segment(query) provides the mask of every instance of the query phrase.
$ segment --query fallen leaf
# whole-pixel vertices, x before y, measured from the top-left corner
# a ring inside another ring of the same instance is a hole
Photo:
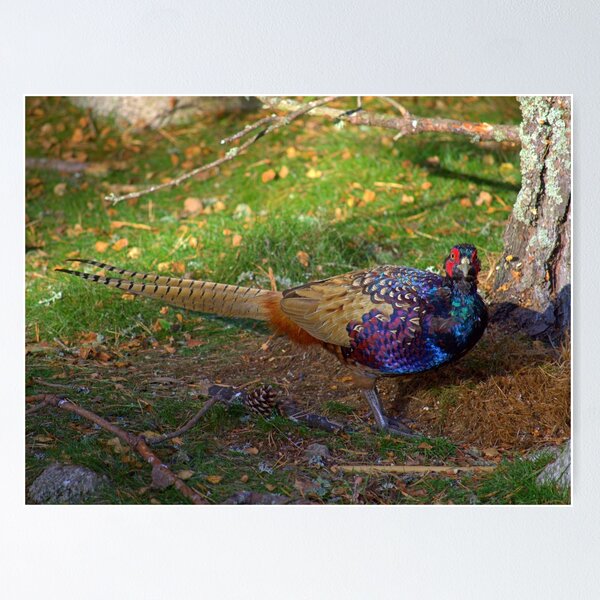
[[[296,257],[299,261],[303,267],[308,267],[310,258],[308,254],[309,253],[307,253],[303,251],[298,251],[296,255]]]
[[[460,200],[461,207],[462,206],[467,208],[472,206],[473,205],[470,199],[466,197],[462,198]]]
[[[78,127],[74,131],[71,137],[71,143],[76,144],[81,143],[84,139],[84,134],[82,129]]]
[[[238,247],[241,245],[243,237],[239,234],[234,234],[232,238],[232,246],[234,247]]]
[[[120,439],[117,437],[113,437],[106,442],[106,445],[112,448],[115,453],[119,454],[123,453],[126,449],[122,444]]]
[[[297,152],[296,148],[292,147],[288,147],[286,150],[286,154],[288,158],[294,158],[297,156]]]
[[[483,450],[483,454],[487,457],[492,458],[499,456],[499,451],[495,448],[490,447]]]
[[[85,169],[85,173],[89,175],[96,176],[101,176],[105,175],[109,172],[109,168],[108,164],[100,162],[96,162],[87,165]]]
[[[401,200],[401,204],[409,204],[414,202],[414,197],[410,195],[403,194]]]
[[[203,203],[199,198],[195,197],[189,197],[184,200],[184,210],[188,213],[193,214],[197,214],[203,210]]]
[[[430,444],[426,442],[421,442],[417,447],[420,449],[430,450],[434,447]]]
[[[152,230],[152,227],[146,224],[140,223],[135,223],[123,221],[111,221],[110,224],[111,229],[119,229],[125,227],[136,229],[145,230]]]
[[[243,474],[240,478],[240,481],[243,483],[247,483],[249,479],[249,476],[247,474]]]
[[[181,470],[176,473],[177,477],[182,480],[186,480],[190,479],[194,474],[194,471],[187,469],[183,469],[185,470]]]
[[[99,241],[98,240],[95,244],[95,248],[96,252],[100,253],[104,253],[108,249],[109,245],[107,242]]]
[[[59,183],[55,185],[53,190],[55,195],[59,196],[63,196],[65,193],[67,187],[67,183]]]
[[[367,203],[374,201],[376,197],[376,193],[372,190],[366,189],[363,194],[363,201]]]
[[[505,174],[510,172],[514,170],[514,164],[505,162],[500,165],[499,169],[501,173]]]
[[[126,238],[122,238],[118,240],[112,245],[112,250],[117,251],[119,251],[123,249],[128,246],[128,239]]]
[[[209,483],[213,484],[217,484],[221,482],[223,478],[223,476],[215,475],[209,475],[211,476],[207,476],[206,479]]]
[[[261,177],[261,181],[264,183],[271,181],[276,178],[276,172],[272,169],[270,169],[262,173]]]
[[[429,190],[432,186],[433,184],[429,181],[425,181],[425,182],[421,184],[421,189],[424,190]]]
[[[212,208],[214,211],[215,212],[219,212],[225,210],[226,206],[221,200],[218,200],[212,207]]]
[[[252,455],[257,455],[259,452],[258,448],[254,447],[251,447],[244,449],[244,453]]]
[[[313,179],[322,177],[322,171],[315,169],[311,167],[307,172],[306,175],[309,178]]]
[[[282,179],[286,178],[288,176],[289,172],[288,166],[283,165],[279,171],[278,176]]]
[[[141,255],[141,249],[138,247],[133,247],[129,249],[127,253],[127,257],[133,259],[138,259]]]
[[[485,203],[488,207],[491,203],[492,201],[492,196],[489,192],[483,191],[481,191],[475,201],[475,205],[477,206],[481,206]]]
[[[351,152],[347,149],[346,149],[342,152],[341,157],[343,160],[347,160],[351,158],[352,156]]]

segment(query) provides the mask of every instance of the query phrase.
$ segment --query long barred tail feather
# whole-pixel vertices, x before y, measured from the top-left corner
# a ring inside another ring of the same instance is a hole
[[[56,271],[67,273],[91,281],[119,289],[125,292],[157,299],[169,304],[191,310],[233,317],[250,318],[258,320],[271,320],[271,307],[281,296],[280,292],[188,279],[169,277],[130,271],[89,259],[73,259],[76,261],[98,267],[110,272],[116,272],[120,277],[103,276],[75,270],[57,268]]]

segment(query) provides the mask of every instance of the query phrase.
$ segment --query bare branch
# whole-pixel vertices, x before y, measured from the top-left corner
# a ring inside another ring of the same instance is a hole
[[[239,139],[261,127],[266,125],[265,129],[262,129],[242,144],[227,151],[224,156],[210,163],[187,172],[168,182],[151,186],[145,189],[119,196],[111,194],[104,198],[116,204],[121,201],[140,197],[163,189],[175,187],[187,180],[199,174],[218,167],[232,160],[243,153],[260,138],[277,129],[288,124],[297,118],[335,99],[335,96],[328,96],[305,104],[299,103],[289,115],[283,117],[274,115],[260,119],[257,123],[249,126],[221,142],[228,143]]]
[[[195,415],[179,429],[170,433],[159,436],[147,441],[152,446],[156,445],[179,436],[185,433],[194,427],[200,420],[210,409],[215,404],[219,401],[218,397],[214,396],[209,399]]]
[[[152,474],[153,482],[160,482],[160,487],[166,487],[171,484],[184,496],[194,504],[209,504],[201,495],[186,484],[169,469],[152,451],[145,442],[144,438],[127,432],[96,414],[71,402],[67,399],[51,394],[39,394],[25,397],[27,402],[39,402],[36,409],[46,406],[50,406],[68,411],[87,419],[113,434],[126,443],[152,466]]]
[[[478,472],[492,472],[497,466],[463,466],[441,465],[391,465],[387,466],[383,465],[336,465],[331,467],[333,472],[340,471],[346,473],[388,474],[386,473],[397,474],[436,472],[450,473],[469,472],[473,473]]]
[[[494,125],[482,122],[471,122],[440,118],[430,118],[407,115],[396,117],[391,115],[361,111],[349,114],[342,110],[328,107],[319,107],[312,111],[314,115],[327,117],[336,121],[342,121],[357,125],[373,126],[396,130],[396,137],[400,137],[428,132],[449,133],[470,137],[474,142],[487,141],[520,143],[519,127],[514,125]],[[287,112],[297,111],[302,103],[289,98],[259,96],[259,99],[270,108]]]

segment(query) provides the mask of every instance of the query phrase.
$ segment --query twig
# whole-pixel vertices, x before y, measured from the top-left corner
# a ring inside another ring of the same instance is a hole
[[[374,465],[336,465],[331,467],[334,472],[338,470],[347,473],[361,473],[374,474],[397,473],[412,473],[445,472],[454,473],[463,472],[489,472],[494,470],[496,466],[471,466],[433,465],[427,466],[415,465],[392,465],[388,466]]]
[[[272,115],[259,120],[257,124],[251,125],[233,136],[222,141],[224,143],[241,138],[262,126],[267,125],[265,129],[261,130],[242,144],[227,151],[222,157],[183,174],[168,182],[151,186],[145,189],[119,196],[112,193],[104,198],[114,204],[125,200],[137,198],[163,189],[177,186],[183,182],[201,173],[217,167],[232,160],[243,153],[260,138],[277,129],[288,124],[297,118],[335,99],[335,96],[329,96],[304,104],[300,104],[288,115],[284,117]]]
[[[213,405],[219,401],[219,398],[215,397],[211,397],[194,416],[179,429],[170,433],[161,435],[148,441],[149,445],[154,446],[168,440],[179,436],[185,433],[194,427]]]
[[[393,106],[404,118],[410,118],[411,116],[410,112],[402,105],[394,99],[390,97],[384,96],[380,98]]]
[[[204,504],[208,503],[201,495],[186,484],[171,471],[152,451],[146,443],[143,437],[132,434],[125,431],[96,414],[73,403],[67,399],[51,394],[40,394],[25,397],[27,402],[40,402],[44,405],[62,409],[76,414],[92,422],[113,434],[126,443],[152,466],[152,476],[153,482],[161,487],[172,485],[185,497],[195,504]]]
[[[418,117],[413,115],[397,117],[379,113],[373,113],[363,110],[348,115],[343,110],[326,107],[319,107],[313,111],[313,115],[325,116],[335,121],[342,121],[357,125],[362,125],[380,127],[398,131],[397,137],[419,134],[426,132],[449,133],[467,136],[474,141],[487,141],[520,143],[519,126],[498,124],[494,125],[488,123],[460,121],[451,119]],[[303,103],[287,98],[258,96],[260,100],[270,108],[290,112],[296,111]]]

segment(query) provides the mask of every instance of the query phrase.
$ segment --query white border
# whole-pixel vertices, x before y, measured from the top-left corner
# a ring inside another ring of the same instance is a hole
[[[2,587],[8,598],[175,598],[192,595],[210,598],[401,598],[589,598],[599,596],[595,573],[599,554],[598,483],[599,403],[593,392],[600,389],[598,310],[598,164],[597,72],[598,20],[594,2],[508,1],[484,4],[471,1],[440,3],[347,0],[303,3],[222,1],[218,3],[160,0],[146,2],[43,2],[34,0],[0,8],[0,54],[4,75],[0,109],[0,157],[3,209],[7,215],[1,237],[3,262],[1,427],[2,487]],[[242,94],[251,91],[265,93],[433,94],[574,92],[577,138],[574,195],[577,199],[574,238],[575,323],[574,416],[577,432],[574,445],[576,493],[571,507],[74,507],[26,507],[23,503],[23,255],[24,94]]]

